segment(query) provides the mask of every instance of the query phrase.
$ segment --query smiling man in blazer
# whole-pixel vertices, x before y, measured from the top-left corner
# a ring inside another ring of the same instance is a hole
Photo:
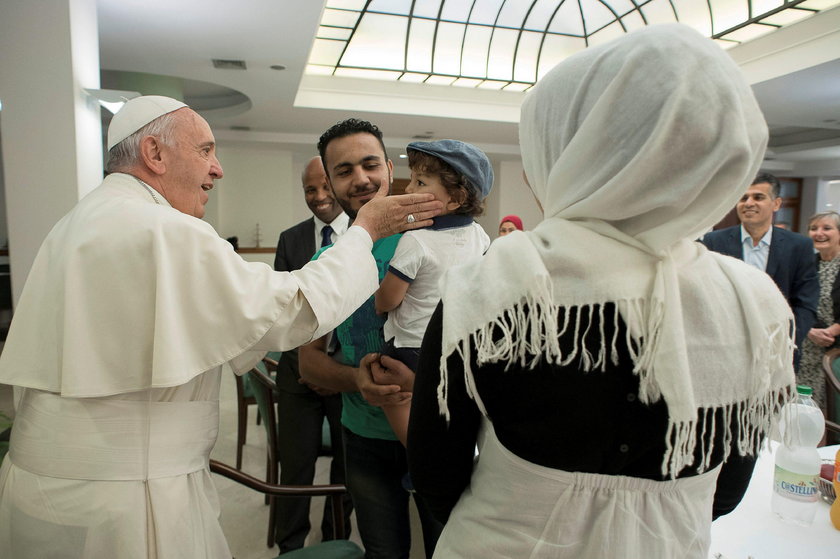
[[[780,184],[776,177],[767,173],[760,173],[737,204],[736,209],[741,225],[710,232],[702,240],[703,244],[711,250],[740,259],[770,275],[786,298],[794,314],[796,326],[796,345],[800,348],[804,337],[815,321],[819,294],[819,286],[815,263],[813,243],[808,237],[772,226],[773,215],[781,207]],[[799,351],[794,359],[797,366]]]
[[[313,483],[316,461],[321,447],[323,419],[327,418],[330,428],[333,457],[330,472],[330,483],[345,483],[340,421],[342,402],[340,394],[301,382],[298,367],[298,351],[284,352],[279,364],[277,378],[278,421],[280,476],[281,484],[305,485]],[[316,250],[335,242],[349,227],[349,219],[337,202],[327,181],[321,158],[315,157],[309,161],[302,174],[302,184],[305,202],[314,215],[282,232],[279,238],[274,266],[277,271],[293,271],[301,268],[310,261]],[[275,539],[282,553],[303,547],[310,528],[308,498],[279,499]],[[321,528],[323,540],[332,539],[332,521],[329,508],[325,507]],[[346,516],[345,525],[349,531],[352,502],[347,496],[344,504]]]

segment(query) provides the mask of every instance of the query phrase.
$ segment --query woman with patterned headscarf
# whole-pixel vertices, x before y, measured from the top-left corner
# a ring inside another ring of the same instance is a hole
[[[481,261],[452,268],[442,281],[442,301],[426,333],[414,388],[408,446],[411,476],[418,491],[446,524],[435,557],[563,557],[608,559],[622,557],[707,557],[712,517],[732,510],[744,494],[754,463],[751,459],[793,383],[790,309],[768,276],[736,260],[710,252],[694,241],[732,208],[760,166],[768,133],[755,99],[736,65],[719,47],[687,26],[675,24],[650,27],[572,56],[548,73],[526,97],[521,111],[520,140],[525,174],[546,218],[531,231],[497,239]]]

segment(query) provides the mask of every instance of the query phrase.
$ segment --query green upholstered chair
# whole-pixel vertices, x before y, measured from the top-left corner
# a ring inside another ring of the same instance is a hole
[[[235,379],[237,396],[237,440],[236,463],[237,469],[241,469],[243,447],[246,442],[247,432],[247,424],[248,406],[256,405],[256,401],[254,397],[252,384],[253,382],[249,375],[235,375]],[[267,353],[267,357],[274,362],[278,361],[282,357],[283,352],[276,351]],[[262,414],[257,410],[256,424],[260,426]]]
[[[235,379],[237,396],[237,437],[236,464],[237,469],[241,469],[243,447],[246,442],[247,432],[247,424],[248,406],[257,404],[253,396],[253,390],[250,379],[247,375],[235,375]],[[261,420],[261,416],[258,411],[256,421],[258,426]]]
[[[332,541],[323,542],[316,545],[303,548],[282,554],[276,559],[364,559],[364,552],[354,543],[347,540],[330,540]]]
[[[246,374],[251,382],[254,398],[261,414],[266,432],[267,450],[267,472],[265,481],[260,480],[226,464],[210,459],[210,470],[265,494],[268,498],[269,512],[267,543],[268,548],[275,546],[274,537],[275,519],[277,512],[276,500],[284,497],[319,496],[327,496],[333,517],[334,540],[283,554],[283,559],[295,558],[302,559],[313,557],[328,559],[355,559],[364,557],[363,552],[352,542],[340,539],[345,533],[343,504],[342,497],[346,492],[346,486],[337,484],[329,485],[298,486],[278,485],[278,477],[277,443],[278,437],[274,393],[276,385],[270,375],[270,371],[276,371],[277,362],[269,358],[265,358]]]
[[[0,463],[1,465],[5,456],[8,452],[10,441],[9,443],[10,428],[0,433]]]
[[[264,425],[266,436],[266,482],[275,484],[279,482],[279,457],[277,449],[279,438],[276,417],[276,403],[275,398],[277,361],[268,355],[252,369],[244,375],[243,379],[248,381],[258,409],[258,414],[266,418]],[[270,521],[268,537],[269,541],[268,546],[272,548],[274,532],[273,523],[276,512],[276,508],[270,496],[266,493],[265,500],[266,504],[270,506]]]
[[[356,544],[348,540],[338,539],[344,535],[344,513],[342,497],[346,491],[346,487],[342,485],[287,486],[267,483],[221,462],[211,459],[209,466],[211,471],[240,483],[250,488],[268,495],[273,499],[289,497],[293,498],[303,496],[327,496],[333,520],[334,540],[323,542],[297,550],[284,553],[277,559],[364,559],[364,553]],[[268,528],[272,529],[274,523],[270,523]],[[273,546],[272,540],[269,547]]]
[[[282,554],[284,558],[297,557],[304,559],[308,557],[343,558],[351,559],[364,556],[357,546],[346,540],[338,540],[345,532],[343,503],[341,497],[347,491],[344,485],[300,486],[284,486],[278,485],[279,476],[277,447],[278,443],[278,434],[275,403],[276,384],[271,375],[277,370],[278,362],[270,357],[266,357],[244,376],[249,380],[257,407],[263,419],[263,423],[266,433],[267,463],[266,480],[262,482],[236,469],[236,478],[231,473],[231,469],[217,462],[215,468],[211,460],[211,470],[265,493],[269,507],[267,546],[272,548],[275,544],[275,529],[277,509],[277,499],[287,496],[306,496],[329,495],[332,507],[334,536],[338,542],[330,541],[306,548]],[[340,514],[340,522],[335,520],[335,514]],[[280,357],[280,352],[268,355]]]
[[[12,421],[13,420],[0,410],[0,465],[2,462],[9,449]]]
[[[840,440],[840,396],[840,348],[835,348],[826,352],[823,361],[823,369],[825,377],[826,387],[826,406],[827,444],[837,444]]]

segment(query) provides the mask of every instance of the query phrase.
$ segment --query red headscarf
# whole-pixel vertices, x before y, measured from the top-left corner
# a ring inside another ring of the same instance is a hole
[[[500,227],[504,222],[509,222],[513,223],[517,230],[524,231],[522,221],[518,216],[514,215],[508,215],[503,217],[500,222]]]

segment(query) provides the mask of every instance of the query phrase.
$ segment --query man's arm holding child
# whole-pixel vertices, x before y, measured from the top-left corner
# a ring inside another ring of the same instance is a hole
[[[410,394],[401,391],[400,387],[395,384],[376,384],[371,377],[370,370],[369,361],[378,357],[376,353],[365,357],[358,368],[342,364],[331,357],[327,352],[327,337],[325,336],[299,348],[299,368],[301,377],[305,382],[322,388],[339,392],[361,392],[363,396],[371,405],[380,406],[400,403],[410,399]]]

